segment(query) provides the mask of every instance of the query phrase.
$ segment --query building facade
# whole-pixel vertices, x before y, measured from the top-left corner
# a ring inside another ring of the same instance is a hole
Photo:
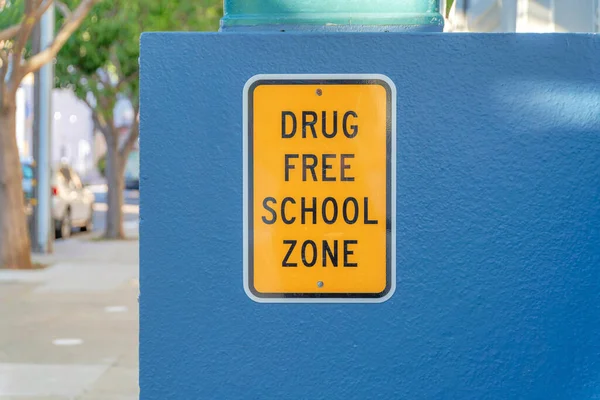
[[[52,95],[52,113],[53,117],[52,132],[52,159],[53,165],[62,162],[71,165],[80,175],[85,176],[95,167],[93,154],[94,134],[94,128],[89,107],[75,96],[71,90],[63,89],[54,89]]]
[[[455,0],[447,17],[447,31],[492,32],[525,32],[536,33],[559,32],[600,32],[600,0]]]
[[[95,130],[89,107],[70,90],[66,89],[54,89],[52,93],[51,160],[52,165],[67,163],[83,177],[98,178],[97,164],[99,159],[106,153],[106,145],[104,137]],[[17,93],[17,104],[16,133],[20,156],[24,159],[34,159],[33,149],[34,127],[34,77],[31,73],[23,80]],[[129,131],[133,117],[133,110],[128,101],[122,100],[117,103],[115,110],[115,122],[123,139]],[[137,144],[133,151],[137,152]],[[137,153],[131,156],[136,158]],[[132,163],[137,165],[136,160]]]

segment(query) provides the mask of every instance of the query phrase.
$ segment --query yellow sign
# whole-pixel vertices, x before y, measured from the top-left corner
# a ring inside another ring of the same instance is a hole
[[[244,283],[246,292],[253,300],[261,302],[381,302],[389,298],[395,289],[395,87],[387,77],[379,75],[260,75],[249,80],[244,89],[244,229]]]

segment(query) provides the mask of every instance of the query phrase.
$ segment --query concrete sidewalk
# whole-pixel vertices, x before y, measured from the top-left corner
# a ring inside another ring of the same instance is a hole
[[[46,269],[33,271],[14,271],[0,270],[0,400],[12,399],[19,400],[132,400],[138,398],[138,240],[116,242],[91,240],[89,235],[77,235],[69,240],[56,242],[53,256],[36,257],[36,261],[53,264]]]

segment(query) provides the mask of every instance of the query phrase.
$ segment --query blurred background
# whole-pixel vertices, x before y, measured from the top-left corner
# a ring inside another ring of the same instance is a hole
[[[446,0],[442,6],[446,11],[446,31],[495,32],[523,32],[538,33],[561,32],[598,32],[600,28],[600,2],[596,0],[452,0]]]
[[[138,236],[140,199],[139,130],[138,72],[139,34],[145,31],[217,31],[223,12],[222,0],[113,0],[0,0],[0,184],[0,272],[0,399],[137,399],[138,293]],[[600,28],[600,0],[441,0],[446,32],[598,32]],[[164,131],[164,136],[178,134]]]
[[[139,37],[143,31],[217,31],[223,11],[222,0],[167,1],[163,0],[0,0],[0,399],[138,399],[138,379],[138,236],[140,197],[140,182],[138,77]]]

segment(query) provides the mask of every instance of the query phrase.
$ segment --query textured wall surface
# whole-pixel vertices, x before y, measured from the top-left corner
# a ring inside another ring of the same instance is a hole
[[[355,34],[152,34],[143,35],[141,62],[141,286],[140,383],[142,400],[190,399],[600,399],[600,83],[600,38],[589,35]],[[397,233],[397,291],[392,298],[383,304],[256,304],[245,295],[242,283],[242,89],[245,82],[257,73],[382,73],[392,78],[398,90]]]

